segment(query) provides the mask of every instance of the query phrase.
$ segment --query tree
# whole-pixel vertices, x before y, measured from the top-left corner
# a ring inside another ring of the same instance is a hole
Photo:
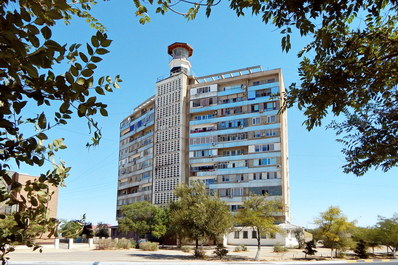
[[[365,241],[361,239],[357,244],[354,250],[354,252],[358,257],[359,258],[367,259],[369,256],[368,252],[367,251],[368,246]]]
[[[178,234],[189,238],[195,241],[195,255],[199,250],[199,241],[206,239],[211,239],[216,240],[221,236],[227,233],[232,228],[232,218],[229,210],[226,204],[217,197],[207,193],[204,183],[195,182],[190,186],[182,185],[176,188],[175,193],[179,200],[170,204],[170,219],[171,225],[178,233]]]
[[[95,230],[95,236],[99,237],[103,237],[108,238],[110,236],[109,232],[109,228],[107,224],[99,223],[98,223]]]
[[[302,228],[297,228],[293,230],[294,234],[294,235],[298,243],[298,248],[300,249],[304,247],[305,245],[305,238],[304,229]]]
[[[352,172],[358,176],[365,174],[372,166],[386,171],[397,165],[398,114],[398,77],[396,73],[398,69],[398,30],[398,6],[396,0],[369,0],[363,1],[273,0],[266,1],[230,0],[230,8],[239,16],[244,16],[247,12],[261,17],[262,21],[267,24],[272,24],[281,31],[281,46],[284,51],[289,51],[291,47],[290,36],[296,31],[302,36],[308,36],[312,40],[299,52],[298,57],[302,58],[298,71],[302,83],[290,85],[286,95],[284,109],[297,105],[299,109],[304,111],[306,118],[304,123],[308,130],[321,125],[323,120],[329,113],[340,117],[340,122],[332,122],[329,127],[336,130],[337,135],[343,135],[340,140],[345,146],[343,150],[347,162],[343,167],[346,173]],[[156,12],[163,14],[169,10],[184,16],[189,20],[194,19],[200,7],[206,7],[206,16],[210,16],[212,8],[222,1],[208,0],[204,2],[182,0],[175,3],[165,0],[157,2]],[[149,11],[142,1],[134,1],[137,8],[136,13],[142,23],[150,22]],[[183,3],[193,4],[187,11],[176,11]]]
[[[62,138],[49,141],[47,134],[53,127],[66,125],[71,118],[75,116],[86,119],[92,135],[90,146],[98,144],[101,137],[101,131],[93,116],[98,113],[107,117],[106,105],[100,102],[96,96],[111,92],[113,87],[118,87],[119,76],[113,82],[111,77],[100,77],[95,85],[94,72],[103,55],[109,52],[106,48],[112,43],[104,32],[104,27],[88,12],[96,1],[92,0],[67,1],[63,0],[5,0],[0,3],[0,26],[2,30],[0,41],[0,171],[0,177],[11,189],[0,188],[0,203],[19,207],[19,211],[12,215],[16,223],[7,234],[0,237],[0,249],[3,254],[10,250],[7,246],[17,243],[23,243],[33,246],[35,236],[25,232],[32,229],[32,224],[40,224],[45,230],[54,232],[56,220],[47,217],[47,204],[52,195],[48,186],[62,186],[70,170],[63,161],[56,162],[55,154],[58,150],[66,148]],[[75,43],[70,45],[59,43],[53,38],[52,29],[59,22],[69,23],[73,17],[85,18],[97,31],[91,38],[91,42],[83,45]],[[13,182],[6,171],[14,165],[19,166],[24,164],[31,166],[50,166],[50,169],[40,175],[37,180],[31,181],[22,187],[21,183]],[[14,196],[24,189],[26,196]],[[39,107],[39,113],[32,112],[33,106]],[[1,260],[5,263],[5,255]],[[6,218],[3,214],[0,218]]]
[[[361,240],[365,242],[367,246],[372,248],[372,253],[374,256],[374,248],[380,246],[380,242],[381,240],[379,231],[374,227],[365,227],[367,228],[361,227],[356,227],[352,235],[353,239],[357,242],[360,242]]]
[[[333,258],[333,250],[335,250],[335,254],[337,257],[337,251],[346,249],[352,245],[351,234],[355,226],[354,222],[349,222],[346,216],[343,215],[340,208],[331,206],[327,211],[321,213],[319,218],[315,219],[314,222],[318,227],[316,230],[317,235],[316,237],[324,241],[324,246],[331,249],[331,258]]]
[[[394,258],[396,258],[396,252],[398,248],[398,214],[394,214],[393,218],[389,218],[379,217],[379,220],[375,227],[378,232],[381,244],[386,246],[392,251],[393,257]]]
[[[148,234],[150,234],[157,238],[159,238],[165,234],[167,229],[167,216],[168,212],[167,209],[161,208],[151,204],[152,203],[145,201],[140,202],[136,202],[128,205],[123,205],[120,209],[121,213],[123,217],[118,220],[119,225],[119,229],[123,232],[132,232],[136,233],[140,237],[144,237]]]
[[[307,255],[313,256],[314,255],[319,251],[315,250],[316,246],[314,240],[312,240],[305,243],[305,250],[303,250],[303,253],[305,253],[305,258],[307,258]]]
[[[60,235],[65,238],[70,238],[74,239],[80,236],[81,232],[82,233],[85,226],[84,220],[74,220],[68,221],[64,220],[61,224],[59,230]]]
[[[243,201],[243,207],[239,209],[236,215],[236,223],[240,226],[244,227],[248,227],[257,232],[257,252],[254,260],[258,260],[261,248],[261,236],[268,234],[274,234],[278,232],[281,232],[279,227],[275,223],[276,220],[275,215],[276,213],[281,212],[283,206],[280,200],[270,199],[266,196],[260,195],[253,195]]]

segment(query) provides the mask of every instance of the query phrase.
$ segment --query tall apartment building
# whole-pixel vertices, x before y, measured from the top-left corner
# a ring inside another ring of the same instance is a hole
[[[117,202],[118,208],[122,205],[145,200],[157,205],[165,205],[176,199],[173,191],[177,185],[194,181],[203,181],[209,189],[227,203],[232,211],[237,210],[249,194],[269,194],[271,198],[281,198],[286,208],[280,217],[280,221],[289,221],[289,176],[287,159],[287,135],[286,114],[278,112],[281,102],[279,94],[284,92],[283,77],[280,69],[265,71],[259,66],[252,67],[200,77],[191,76],[189,73],[191,66],[189,59],[194,50],[185,43],[174,43],[168,47],[168,52],[172,57],[170,64],[170,76],[157,82],[156,95],[135,108],[133,113],[121,122],[118,194]]]

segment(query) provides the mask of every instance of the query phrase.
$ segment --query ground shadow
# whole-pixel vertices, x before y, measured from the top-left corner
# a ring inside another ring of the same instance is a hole
[[[133,254],[128,254],[131,256],[141,257],[141,258],[157,260],[174,260],[178,259],[185,260],[191,260],[195,258],[193,256],[170,254],[164,254],[150,253],[146,254],[142,253],[135,253]]]

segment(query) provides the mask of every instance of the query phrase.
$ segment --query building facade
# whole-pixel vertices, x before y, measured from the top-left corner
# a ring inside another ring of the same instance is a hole
[[[229,205],[231,211],[237,210],[249,194],[268,194],[271,199],[280,198],[286,207],[279,217],[280,222],[289,221],[289,182],[286,113],[278,113],[282,103],[280,95],[284,92],[283,76],[280,69],[265,71],[259,66],[246,68],[200,77],[191,76],[189,58],[194,50],[186,43],[174,43],[168,47],[168,52],[172,57],[170,64],[170,76],[157,82],[156,94],[136,108],[133,113],[122,121],[120,129],[120,151],[119,158],[118,207],[137,201],[145,200],[161,206],[175,200],[174,190],[179,184],[202,180],[210,191],[217,195]]]
[[[49,185],[49,189],[50,193],[53,193],[47,205],[47,213],[49,218],[57,218],[58,196],[58,188],[51,185]],[[38,179],[38,177],[32,176],[27,174],[11,171],[7,171],[7,173],[11,179],[12,183],[20,183],[24,187],[28,181],[33,181]],[[22,196],[26,198],[26,191],[22,188],[20,192],[11,191],[11,185],[7,185],[7,183],[2,179],[0,179],[0,187],[5,189],[10,192],[11,192],[11,196],[20,201]],[[5,202],[2,206],[0,203],[0,213],[7,214],[12,214],[21,210],[18,205],[9,206]]]

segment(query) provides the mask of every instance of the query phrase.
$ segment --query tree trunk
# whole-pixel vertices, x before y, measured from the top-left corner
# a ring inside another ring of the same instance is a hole
[[[254,260],[257,261],[259,258],[261,247],[261,241],[260,234],[261,233],[257,232],[257,239],[258,247],[256,255]]]
[[[396,248],[392,248],[393,259],[396,259],[396,253],[397,249]]]
[[[331,255],[330,256],[332,260],[333,258],[333,248],[331,248]]]
[[[195,243],[195,248],[197,251],[199,246],[199,242],[198,238],[196,238]]]

